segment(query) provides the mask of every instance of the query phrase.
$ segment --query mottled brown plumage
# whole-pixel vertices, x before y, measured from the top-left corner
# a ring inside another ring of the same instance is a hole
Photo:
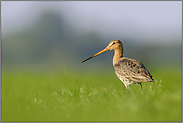
[[[111,41],[106,48],[92,56],[82,62],[82,63],[100,54],[109,50],[114,50],[115,53],[113,59],[113,64],[115,71],[115,72],[119,79],[123,82],[126,87],[126,89],[129,89],[129,85],[134,83],[139,84],[140,84],[141,88],[142,88],[141,82],[150,82],[154,81],[151,74],[150,73],[142,63],[134,59],[126,58],[128,57],[123,57],[123,45],[121,41],[116,39],[116,40]]]
[[[142,84],[139,82],[149,82],[153,81],[152,76],[146,68],[142,63],[136,60],[124,57],[122,57],[118,62],[114,64],[114,66],[115,72],[118,77],[125,85],[127,89],[129,88],[129,84],[137,83]]]

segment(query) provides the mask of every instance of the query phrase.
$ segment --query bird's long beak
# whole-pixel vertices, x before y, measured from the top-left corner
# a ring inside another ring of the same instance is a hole
[[[96,56],[105,52],[109,50],[107,47],[106,48],[100,51],[92,56],[88,58],[81,62],[83,63],[88,60]]]

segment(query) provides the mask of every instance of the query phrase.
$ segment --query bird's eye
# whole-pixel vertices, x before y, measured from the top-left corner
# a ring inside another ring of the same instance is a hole
[[[114,43],[116,42],[112,42],[112,45],[116,44]]]
[[[114,45],[116,43],[114,42],[113,42],[109,45]]]

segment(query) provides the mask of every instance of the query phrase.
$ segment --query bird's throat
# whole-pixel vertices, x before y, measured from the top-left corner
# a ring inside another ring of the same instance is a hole
[[[123,57],[123,48],[119,48],[114,51],[113,62],[113,67],[114,65],[114,64],[118,62],[119,59]]]

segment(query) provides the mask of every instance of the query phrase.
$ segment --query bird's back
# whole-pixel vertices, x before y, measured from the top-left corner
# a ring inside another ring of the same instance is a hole
[[[134,59],[132,59],[125,57],[123,57],[119,59],[114,65],[115,72],[119,78],[123,78],[129,80],[129,81],[142,82],[150,82],[154,81],[151,74],[150,73],[142,63]]]

